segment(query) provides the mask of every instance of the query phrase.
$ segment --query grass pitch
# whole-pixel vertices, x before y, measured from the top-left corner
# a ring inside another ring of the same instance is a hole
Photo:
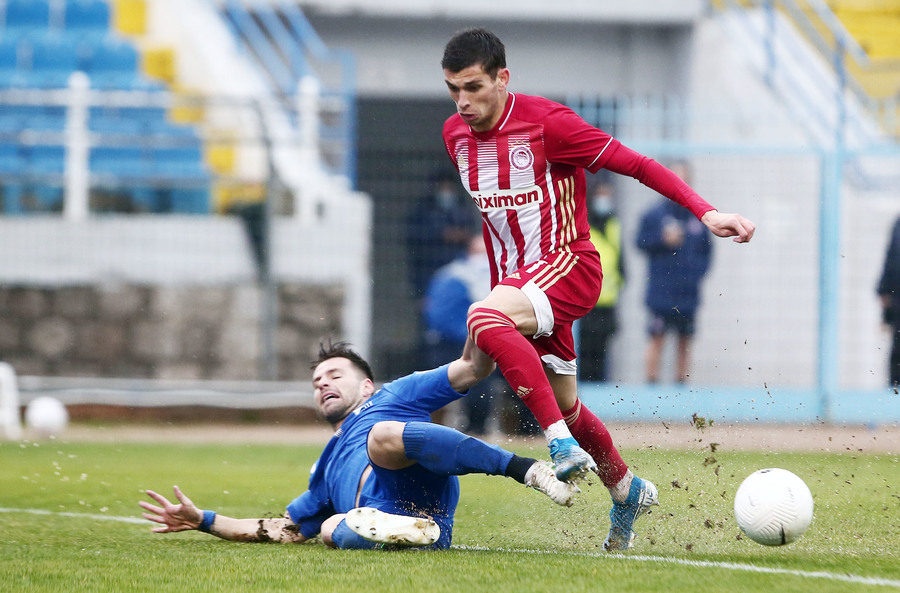
[[[609,555],[600,549],[608,527],[609,497],[600,483],[587,484],[576,507],[565,509],[504,477],[464,476],[452,550],[445,552],[382,552],[326,550],[322,545],[241,544],[222,541],[201,533],[152,534],[149,521],[141,524],[138,503],[147,487],[167,494],[176,483],[201,507],[238,517],[280,516],[287,502],[305,490],[309,469],[322,446],[246,445],[110,444],[69,443],[62,440],[0,444],[0,591],[366,591],[491,591],[689,591],[693,593],[731,591],[798,591],[835,592],[900,590],[900,460],[895,453],[750,453],[708,449],[689,451],[645,449],[622,452],[633,469],[659,486],[661,506],[640,521],[635,550]],[[762,467],[784,467],[806,480],[817,503],[812,527],[798,542],[770,549],[740,537],[732,512],[733,495],[743,478]],[[518,447],[520,453],[545,456],[543,448]]]

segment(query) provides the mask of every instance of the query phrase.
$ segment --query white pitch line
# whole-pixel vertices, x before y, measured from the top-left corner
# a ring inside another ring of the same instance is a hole
[[[30,509],[4,508],[0,507],[0,513],[20,513],[40,515],[48,515],[78,518],[87,518],[91,519],[112,521],[125,523],[144,524],[149,525],[148,521],[142,518],[96,514],[53,511],[38,509]]]
[[[587,552],[497,548],[462,546],[453,546],[453,548],[462,550],[504,552],[543,555],[563,555],[644,562],[668,563],[692,567],[710,568],[771,574],[788,575],[810,578],[816,578],[861,584],[893,587],[900,588],[900,580],[861,576],[849,574],[840,574],[821,571],[806,571],[758,566],[750,564],[682,559],[658,556],[636,555],[605,552]]]
[[[861,576],[850,574],[840,574],[822,571],[806,571],[759,566],[750,564],[683,559],[657,556],[610,553],[522,549],[492,548],[476,546],[454,545],[453,549],[488,552],[518,553],[540,555],[562,555],[617,560],[663,563],[702,568],[713,568],[738,571],[795,576],[806,578],[822,579],[868,585],[894,587],[900,589],[900,580]],[[0,508],[0,513],[19,513],[112,521],[125,523],[149,525],[148,521],[142,518],[99,514],[52,511],[40,509]]]

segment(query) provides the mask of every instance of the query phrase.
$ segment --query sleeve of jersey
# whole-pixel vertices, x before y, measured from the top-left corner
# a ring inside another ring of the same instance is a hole
[[[390,393],[398,400],[403,401],[416,408],[424,410],[430,413],[464,396],[456,391],[450,386],[448,375],[448,364],[432,370],[416,372],[383,386],[383,391]]]
[[[312,491],[307,491],[287,505],[287,512],[291,519],[299,528],[299,533],[308,538],[313,538],[320,533],[322,523],[336,513],[327,502],[321,499]]]
[[[654,160],[624,146],[613,138],[610,143],[595,165],[590,170],[595,173],[600,168],[604,168],[615,173],[632,177],[653,190],[687,208],[699,219],[707,212],[716,209],[699,195],[686,183],[673,172]]]

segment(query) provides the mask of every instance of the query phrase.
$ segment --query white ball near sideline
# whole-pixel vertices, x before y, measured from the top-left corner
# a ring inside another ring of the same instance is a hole
[[[69,416],[65,406],[57,399],[47,396],[41,396],[29,402],[25,411],[25,422],[28,427],[46,435],[56,435],[60,433],[67,427]]]
[[[737,522],[740,528],[749,538],[763,545],[783,545],[796,540],[808,529],[812,520],[814,505],[810,490],[803,480],[788,470],[776,468],[757,470],[745,479],[739,487],[735,496],[734,511]]]

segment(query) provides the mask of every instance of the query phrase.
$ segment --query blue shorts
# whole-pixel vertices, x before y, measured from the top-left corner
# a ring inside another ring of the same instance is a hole
[[[660,336],[668,332],[674,332],[681,336],[693,336],[695,332],[695,311],[685,313],[675,309],[669,309],[662,311],[651,310],[651,317],[647,330],[650,336]]]
[[[457,476],[439,476],[417,464],[401,470],[388,470],[372,464],[373,471],[363,489],[363,495],[360,500],[360,506],[370,506],[391,514],[428,517],[433,519],[440,528],[440,538],[429,548],[436,549],[447,549],[451,546],[454,516],[459,497],[459,482]]]

